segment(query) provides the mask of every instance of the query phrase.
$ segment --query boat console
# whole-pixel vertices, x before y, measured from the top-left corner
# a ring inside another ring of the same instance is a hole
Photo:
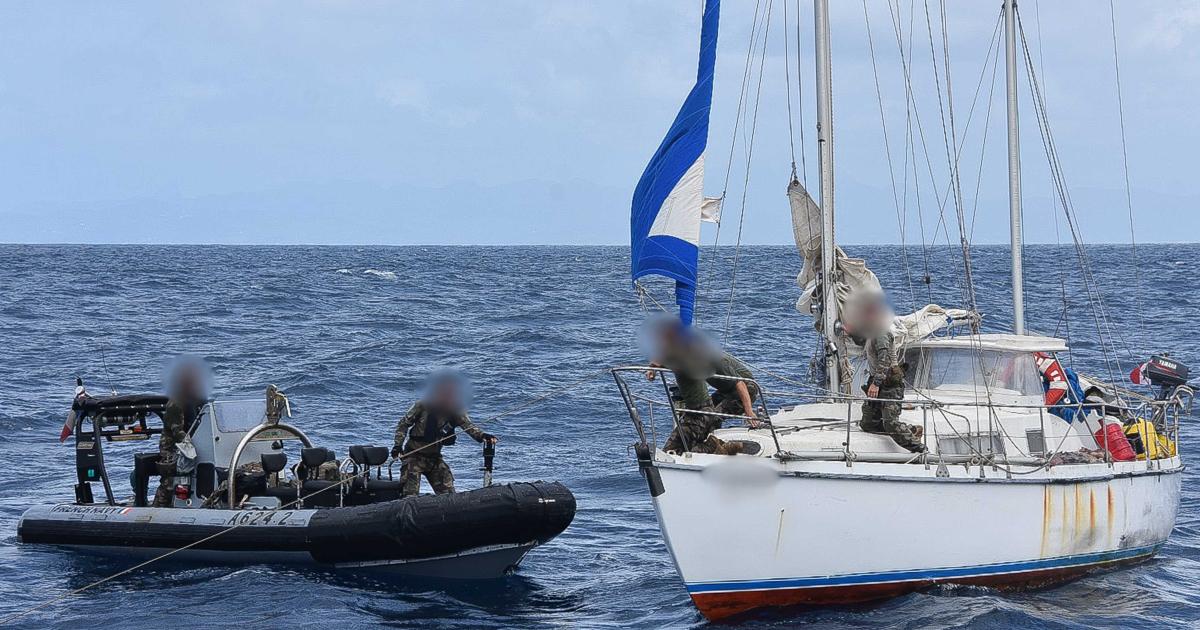
[[[341,460],[333,449],[315,446],[301,430],[289,423],[268,421],[264,399],[232,399],[206,401],[187,431],[196,454],[194,465],[180,467],[175,480],[174,507],[183,508],[220,505],[271,508],[286,506],[322,508],[360,505],[400,499],[402,487],[389,464],[389,450],[384,446],[353,445]],[[77,401],[72,410],[77,472],[76,503],[96,504],[92,483],[104,488],[100,504],[145,507],[159,477],[156,435],[162,434],[162,418],[168,399],[160,395],[125,395],[106,397],[87,397]],[[133,495],[129,502],[119,501],[105,461],[107,444],[131,441],[150,441],[154,450],[135,453],[130,481]],[[300,444],[298,461],[290,462],[284,447],[292,441]],[[319,476],[320,470],[334,471],[333,475]]]

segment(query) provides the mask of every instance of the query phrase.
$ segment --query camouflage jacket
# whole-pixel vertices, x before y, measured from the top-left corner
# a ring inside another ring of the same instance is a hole
[[[893,349],[894,343],[894,338],[891,332],[886,329],[867,341],[865,351],[871,381],[881,387],[903,385],[902,376],[898,380],[895,368],[897,363]]]
[[[478,442],[483,442],[485,433],[472,423],[465,412],[455,413],[436,413],[429,409],[421,402],[415,402],[399,422],[394,433],[394,445],[402,448],[404,454],[419,450],[421,455],[434,456],[440,455],[442,446],[448,441],[439,441],[444,437],[453,434],[455,428],[460,428]]]
[[[185,440],[187,436],[187,431],[190,427],[191,422],[195,420],[196,414],[194,410],[189,414],[187,405],[173,399],[167,403],[162,415],[163,429],[159,442],[159,449],[160,455],[167,456],[173,461],[175,453],[175,445]]]

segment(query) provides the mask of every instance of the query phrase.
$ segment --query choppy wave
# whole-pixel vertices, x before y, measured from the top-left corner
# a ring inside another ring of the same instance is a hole
[[[77,373],[96,389],[128,392],[155,389],[165,358],[182,351],[212,360],[219,395],[260,395],[265,383],[278,383],[292,395],[296,421],[318,442],[343,452],[348,444],[389,442],[396,419],[419,391],[423,375],[437,367],[458,366],[474,377],[474,416],[481,421],[614,363],[637,360],[639,305],[628,287],[628,251],[622,248],[509,248],[0,246],[0,535],[0,615],[26,608],[129,566],[126,559],[98,558],[18,545],[13,535],[20,513],[30,504],[72,497],[72,452],[56,440]],[[163,564],[116,580],[25,619],[28,626],[174,626],[185,613],[189,623],[473,628],[668,627],[703,625],[673,570],[641,479],[626,447],[635,438],[610,380],[599,374],[572,390],[488,426],[501,437],[496,479],[561,479],[577,493],[580,513],[565,535],[532,553],[515,577],[493,583],[457,585],[362,580],[355,575],[277,567],[226,568]],[[1157,561],[1098,575],[1052,590],[1005,595],[985,589],[936,589],[869,606],[761,612],[737,622],[744,627],[1003,627],[1052,628],[1195,627],[1200,615],[1194,584],[1200,576],[1200,472],[1187,470],[1177,530]],[[815,342],[810,321],[794,312],[798,258],[791,247],[743,249],[728,345],[764,369],[802,379]],[[1137,295],[1128,248],[1106,246],[1089,250],[1111,314],[1137,354],[1170,349],[1183,362],[1200,367],[1200,351],[1193,340],[1200,276],[1142,274],[1145,295]],[[924,269],[905,274],[897,247],[850,248],[877,269],[899,311],[930,302],[960,304],[953,251],[934,251],[932,296],[920,280]],[[1059,264],[1074,254],[1036,245],[1027,251],[1027,295],[1031,329],[1064,335]],[[1006,251],[982,246],[973,261],[987,328],[1002,329],[1009,316]],[[1076,361],[1093,372],[1106,371],[1081,287],[1069,288]],[[698,320],[723,332],[729,283],[720,272],[703,279]],[[1200,246],[1139,246],[1143,269],[1171,268],[1196,259]],[[480,484],[479,451],[468,439],[446,450],[462,488]],[[117,467],[141,446],[113,447],[110,462]],[[914,541],[920,533],[893,533],[881,522],[879,535]],[[1185,426],[1184,452],[1197,445],[1195,427]],[[712,269],[728,269],[729,249]]]
[[[394,271],[384,270],[380,270],[368,268],[363,271],[364,274],[387,280],[397,280],[397,275]]]

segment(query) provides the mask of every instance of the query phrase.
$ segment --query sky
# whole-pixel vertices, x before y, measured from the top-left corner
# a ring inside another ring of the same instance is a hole
[[[694,80],[700,17],[699,1],[609,0],[466,2],[318,2],[102,3],[10,0],[0,4],[0,243],[626,244],[631,191]],[[942,242],[957,237],[950,182],[938,88],[952,93],[964,214],[974,243],[1007,242],[1008,224],[1003,59],[993,82],[989,51],[1001,3],[946,0],[951,84],[931,65],[930,28],[939,69],[943,63],[939,4],[919,2],[868,0],[832,2],[837,238],[844,243]],[[1022,1],[1024,30],[1037,65],[1058,153],[1086,241],[1129,242],[1131,206],[1137,242],[1195,241],[1200,190],[1193,154],[1200,138],[1200,4],[1175,0],[1115,1],[1131,195],[1127,203],[1109,4],[1091,0]],[[757,244],[790,244],[791,231],[784,193],[795,157],[816,196],[811,5],[808,0],[724,0],[705,193],[726,196],[721,242]],[[1067,240],[1024,76],[1020,101],[1026,237],[1031,243]],[[745,106],[757,114],[754,134],[736,124],[752,26],[771,4],[765,55],[756,47]],[[915,107],[906,108],[906,88],[891,10],[898,3],[903,37]],[[918,120],[927,142],[906,144],[906,121]]]

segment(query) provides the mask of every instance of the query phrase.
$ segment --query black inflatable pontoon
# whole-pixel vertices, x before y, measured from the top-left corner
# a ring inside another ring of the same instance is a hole
[[[312,447],[307,437],[290,424],[263,422],[265,401],[213,401],[204,405],[189,431],[197,454],[195,469],[176,477],[174,508],[147,507],[146,495],[157,455],[150,453],[135,455],[131,500],[117,502],[105,467],[101,443],[147,440],[161,432],[148,418],[160,415],[167,401],[159,396],[124,396],[77,399],[71,425],[76,435],[77,483],[75,503],[33,507],[22,514],[17,533],[23,543],[56,545],[79,549],[151,557],[181,548],[171,557],[212,562],[261,563],[286,562],[454,578],[484,578],[501,576],[514,569],[529,550],[556,537],[573,521],[576,498],[558,482],[509,483],[446,495],[399,496],[399,482],[384,478],[385,448],[352,446],[350,456],[339,462],[328,449]],[[280,480],[286,461],[283,444],[290,440],[303,442],[302,461],[289,470],[290,479]],[[315,463],[335,461],[340,482],[315,478]],[[262,472],[228,474],[255,453],[261,461]],[[106,500],[92,501],[91,483],[102,483]],[[216,466],[222,455],[228,456],[226,467]]]

